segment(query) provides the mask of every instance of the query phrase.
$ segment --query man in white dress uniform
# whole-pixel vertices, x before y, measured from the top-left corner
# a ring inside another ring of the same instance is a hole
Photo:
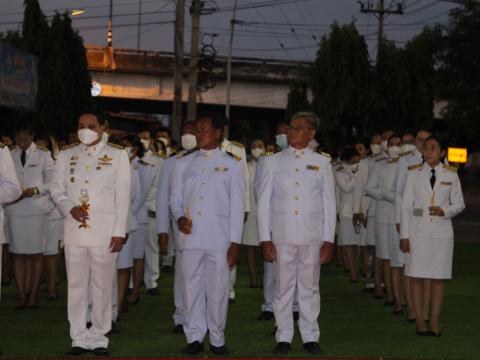
[[[184,330],[188,344],[183,351],[184,354],[193,355],[203,351],[203,342],[205,335],[209,330],[210,350],[217,355],[225,355],[229,353],[225,345],[224,332],[227,317],[229,269],[237,263],[242,235],[245,203],[245,189],[243,168],[239,158],[232,154],[226,154],[219,149],[223,128],[226,122],[224,116],[213,114],[200,117],[196,124],[196,133],[199,150],[185,156],[177,160],[174,167],[170,200],[171,211],[180,231],[179,247],[182,254],[183,263],[182,268],[184,304]]]
[[[21,196],[22,192],[15,170],[15,168],[8,147],[1,143],[0,144],[0,278],[2,265],[1,263],[2,255],[2,246],[5,242],[4,221],[4,215],[3,206],[8,203],[16,200]],[[1,298],[1,291],[0,293],[0,300]]]
[[[104,120],[100,114],[86,113],[80,116],[78,124],[78,136],[82,144],[72,145],[60,152],[55,168],[54,177],[51,187],[51,196],[65,218],[65,253],[68,284],[68,317],[70,324],[70,335],[72,339],[72,348],[66,355],[80,355],[91,350],[98,356],[108,356],[108,338],[104,335],[111,330],[112,312],[112,280],[116,267],[117,254],[121,249],[125,240],[130,199],[130,166],[127,153],[121,147],[101,141],[104,128]],[[87,329],[88,296],[90,288],[91,293],[92,313],[92,326]]]
[[[302,112],[293,115],[288,131],[289,148],[269,157],[264,160],[261,178],[259,183],[257,207],[258,211],[259,237],[263,243],[263,250],[266,261],[275,262],[276,286],[273,306],[277,327],[276,338],[277,344],[273,352],[277,354],[286,354],[290,350],[294,332],[294,324],[292,312],[295,288],[297,285],[300,317],[298,323],[305,350],[310,353],[320,354],[321,350],[318,344],[320,333],[317,319],[320,311],[319,277],[321,264],[330,261],[332,255],[336,221],[335,187],[329,155],[322,153],[318,153],[307,147],[309,143],[314,137],[320,120],[312,113]]]

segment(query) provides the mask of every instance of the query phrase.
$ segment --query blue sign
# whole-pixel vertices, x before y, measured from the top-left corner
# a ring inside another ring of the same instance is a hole
[[[26,52],[13,47],[0,41],[0,105],[15,108],[19,108],[34,109],[37,92],[38,66],[38,61],[36,57]]]

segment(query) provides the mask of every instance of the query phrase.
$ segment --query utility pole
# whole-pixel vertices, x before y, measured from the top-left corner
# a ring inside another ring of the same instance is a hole
[[[189,88],[188,99],[187,118],[190,122],[196,120],[197,110],[197,106],[196,102],[197,94],[198,65],[198,51],[199,41],[200,19],[202,4],[202,0],[193,0],[190,11],[191,13],[191,44],[189,70]]]
[[[107,47],[105,50],[104,57],[104,61],[103,59],[105,69],[110,70],[114,70],[116,67],[114,59],[113,46],[112,47],[113,41],[113,0],[110,0],[109,5],[109,18],[108,22],[107,43]]]
[[[108,47],[112,48],[113,26],[113,0],[110,0],[109,7],[109,17],[108,26],[107,41]]]
[[[379,61],[383,47],[384,35],[384,21],[387,16],[392,15],[403,15],[405,7],[405,1],[398,1],[393,0],[385,10],[385,0],[379,0],[376,7],[374,7],[371,0],[365,0],[363,1],[359,1],[361,7],[360,12],[368,14],[373,14],[378,20],[377,50],[377,63]]]
[[[230,112],[231,90],[231,83],[232,61],[233,47],[234,33],[236,18],[237,0],[235,0],[234,5],[233,11],[233,15],[231,21],[230,35],[228,55],[227,66],[227,70],[226,93],[226,98],[225,115],[227,119],[228,123],[228,129],[230,126]]]
[[[139,0],[138,20],[137,33],[137,51],[141,50],[140,49],[141,35],[141,21],[142,13],[142,0]]]
[[[172,137],[178,141],[180,137],[182,118],[182,107],[183,85],[183,74],[184,52],[184,33],[185,11],[185,0],[177,0],[176,9],[175,34],[174,35],[175,60],[174,81],[174,95],[171,126]]]

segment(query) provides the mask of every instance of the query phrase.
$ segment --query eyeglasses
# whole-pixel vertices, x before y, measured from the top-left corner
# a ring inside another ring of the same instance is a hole
[[[303,126],[293,126],[289,125],[287,128],[287,131],[292,132],[297,131],[301,131],[309,129],[311,130],[315,129],[313,127]]]

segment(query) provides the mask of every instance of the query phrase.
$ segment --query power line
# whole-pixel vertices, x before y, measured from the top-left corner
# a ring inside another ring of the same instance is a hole
[[[303,48],[303,44],[299,37],[298,37],[294,28],[290,23],[288,18],[285,14],[281,6],[277,5],[277,7],[280,11],[285,20],[289,26],[291,31],[297,40],[301,47],[302,46]],[[309,55],[310,56],[304,47],[304,52],[308,59]],[[298,2],[294,2],[297,4],[298,4]]]

